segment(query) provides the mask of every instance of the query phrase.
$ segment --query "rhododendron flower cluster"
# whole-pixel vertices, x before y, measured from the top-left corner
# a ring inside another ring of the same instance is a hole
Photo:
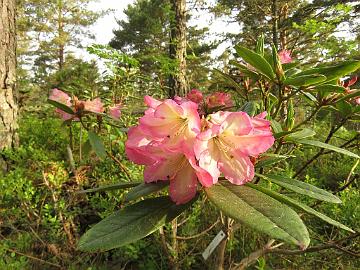
[[[162,180],[169,180],[170,184],[169,192],[172,200],[178,204],[186,203],[195,196],[199,183],[205,187],[209,187],[218,182],[218,178],[222,175],[233,184],[242,185],[254,178],[254,166],[250,158],[255,157],[269,149],[274,144],[274,138],[270,129],[270,122],[265,120],[266,112],[254,117],[250,116],[244,112],[219,111],[208,115],[202,115],[201,109],[199,105],[202,102],[213,102],[209,99],[203,99],[200,91],[194,90],[185,98],[168,99],[160,101],[148,96],[145,97],[145,103],[148,108],[137,126],[130,128],[126,145],[126,152],[129,159],[138,164],[145,165],[144,174],[144,179],[146,183]],[[225,106],[229,96],[216,93],[218,103]]]
[[[292,62],[291,51],[287,50],[280,50],[278,54],[280,62],[282,63],[280,64],[287,64]]]
[[[350,87],[354,85],[358,80],[358,77],[356,76],[350,79],[345,82],[341,82],[342,86],[345,88],[345,92],[346,94],[350,94],[355,90],[351,90]],[[354,99],[355,104],[360,105],[360,97],[358,97]]]
[[[74,114],[70,114],[57,107],[55,111],[64,121],[72,119],[73,120],[77,120],[86,113],[93,113],[100,114],[104,112],[105,110],[104,106],[100,98],[96,98],[93,100],[88,100],[84,101],[80,100],[75,96],[71,97],[66,93],[60,90],[55,88],[56,89],[52,89],[50,94],[49,99],[65,105],[73,110]],[[119,119],[121,114],[120,107],[120,103],[110,107],[108,109],[109,116],[115,119]]]

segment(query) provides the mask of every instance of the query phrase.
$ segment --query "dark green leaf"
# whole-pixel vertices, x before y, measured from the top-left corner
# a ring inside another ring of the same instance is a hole
[[[215,69],[214,68],[215,73],[219,75],[223,78],[223,83],[224,83],[228,86],[233,87],[239,93],[244,93],[245,90],[241,87],[240,86],[230,75],[223,72],[219,70]]]
[[[338,79],[353,72],[354,72],[360,68],[360,61],[346,61],[337,65],[324,67],[320,67],[309,69],[299,73],[298,76],[303,75],[320,74],[324,75],[328,78],[327,79],[326,81],[330,81],[336,79]]]
[[[167,181],[158,181],[160,182],[152,183],[142,183],[139,185],[138,185],[129,191],[125,196],[125,202],[128,202],[148,195],[161,190],[165,188],[165,187],[169,185],[169,182]]]
[[[205,189],[207,196],[211,202],[228,216],[260,232],[267,234],[272,237],[280,239],[288,243],[295,244],[302,248],[306,248],[310,242],[308,231],[300,218],[292,209],[263,193],[246,186],[233,185],[227,182],[217,184]]]
[[[298,143],[310,145],[326,149],[330,150],[347,155],[352,157],[359,158],[360,158],[357,154],[351,152],[345,149],[341,148],[328,144],[318,141],[302,139],[297,141]]]
[[[348,227],[340,223],[321,213],[315,210],[310,207],[299,202],[293,199],[286,196],[260,186],[249,183],[247,185],[268,195],[279,201],[284,203],[290,206],[303,211],[307,213],[315,216],[330,224],[343,229],[354,233],[354,231]]]
[[[336,85],[326,84],[322,84],[324,85],[318,85],[314,87],[315,90],[319,92],[324,94],[329,93],[344,93],[345,90],[344,87]]]
[[[354,106],[345,101],[340,101],[335,104],[336,107],[340,112],[342,114],[345,116],[346,116],[352,113],[352,109]]]
[[[256,113],[258,105],[257,103],[253,101],[248,101],[250,102],[246,102],[240,109],[240,111],[246,112],[248,115],[253,117]]]
[[[120,189],[124,189],[134,187],[142,184],[144,182],[120,182],[122,183],[118,183],[109,185],[101,186],[97,188],[88,189],[75,192],[78,194],[89,193],[104,191],[116,190]]]
[[[283,131],[282,127],[280,123],[273,119],[271,121],[271,126],[274,133],[279,133]]]
[[[310,184],[293,179],[285,176],[277,175],[266,175],[257,174],[256,172],[256,176],[257,176],[264,179],[274,183],[280,186],[293,191],[297,193],[305,195],[316,199],[333,203],[341,203],[341,200],[337,197],[331,193]]]
[[[238,55],[246,62],[252,66],[261,73],[270,79],[275,79],[275,74],[271,66],[263,56],[252,51],[242,46],[238,45],[235,48]]]
[[[106,151],[101,139],[97,134],[91,131],[88,132],[88,137],[91,145],[93,149],[99,158],[104,159],[106,156]]]
[[[304,87],[317,84],[326,80],[326,76],[320,74],[304,75],[300,76],[297,73],[295,77],[289,77],[285,79],[283,83],[286,85],[291,85],[297,87],[303,86]]]
[[[66,105],[50,99],[48,99],[47,102],[52,105],[56,107],[69,114],[74,115],[74,111],[69,107]]]
[[[249,68],[242,64],[234,60],[230,60],[229,63],[239,68],[240,71],[245,75],[255,80],[258,80],[260,77],[261,76],[257,73],[249,69]]]
[[[169,222],[179,215],[190,206],[192,202],[181,205],[177,205],[171,201],[169,197],[162,197],[147,199],[126,207],[114,213],[94,226],[81,237],[78,246],[79,250],[86,251],[105,251],[135,242],[149,235],[157,230],[166,223]]]
[[[360,90],[354,90],[349,94],[347,94],[340,98],[335,101],[338,102],[345,100],[348,100],[352,98],[354,98],[360,96]]]

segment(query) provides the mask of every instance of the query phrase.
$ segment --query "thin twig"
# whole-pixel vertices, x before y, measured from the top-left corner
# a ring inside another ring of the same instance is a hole
[[[176,238],[179,240],[188,240],[196,238],[201,236],[207,233],[217,225],[220,221],[219,218],[218,220],[206,229],[203,231],[197,234],[190,236],[177,236]]]

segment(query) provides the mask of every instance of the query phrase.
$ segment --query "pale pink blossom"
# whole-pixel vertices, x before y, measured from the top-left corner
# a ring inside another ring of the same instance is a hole
[[[150,111],[142,117],[139,121],[142,128],[145,132],[158,139],[164,139],[164,144],[171,149],[177,148],[183,141],[190,147],[195,138],[200,131],[200,119],[197,110],[197,104],[190,101],[185,102],[180,105],[172,100],[168,99],[159,104],[151,113]]]
[[[207,95],[206,102],[208,108],[223,107],[231,107],[233,106],[233,102],[231,99],[231,95],[227,93],[221,92],[216,92],[212,94],[208,96]]]
[[[287,50],[282,50],[278,52],[279,59],[281,63],[281,64],[285,64],[290,63],[292,62],[291,51]]]
[[[116,120],[119,120],[121,115],[121,104],[116,104],[116,105],[108,107],[109,113],[108,113],[110,117]]]
[[[270,130],[270,123],[260,117],[250,118],[245,112],[232,112],[234,113],[224,114],[225,118],[220,125],[211,123],[210,128],[198,135],[194,147],[196,156],[199,161],[199,166],[209,172],[212,176],[212,184],[216,183],[221,173],[233,184],[241,185],[251,180],[254,176],[254,167],[249,157],[256,156],[270,148],[274,142],[274,138]]]
[[[189,100],[198,104],[202,102],[203,100],[203,96],[202,92],[197,89],[193,89],[187,94],[186,98]]]
[[[52,89],[50,94],[49,99],[65,105],[69,107],[71,107],[72,103],[71,102],[71,97],[66,93],[56,88],[54,89]],[[55,111],[64,121],[68,120],[74,117],[73,115],[69,114],[58,108],[56,108]]]
[[[84,105],[84,110],[95,113],[100,113],[104,112],[104,108],[103,103],[102,103],[100,98],[95,98],[94,100],[80,101],[78,102],[82,102]]]
[[[170,183],[169,192],[171,199],[177,204],[182,204],[188,202],[196,195],[198,179],[204,179],[205,183],[210,181],[211,177],[210,174],[196,164],[195,156],[191,152],[175,151],[166,151],[160,156],[158,155],[158,160],[151,165],[145,167],[144,174],[144,179],[146,183],[162,180],[169,180]]]

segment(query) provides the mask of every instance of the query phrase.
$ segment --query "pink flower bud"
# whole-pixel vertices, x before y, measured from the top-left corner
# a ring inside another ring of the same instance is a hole
[[[193,89],[187,94],[186,98],[189,100],[198,104],[202,102],[203,100],[203,94],[197,89]]]
[[[284,64],[290,63],[292,62],[291,51],[287,50],[281,50],[278,54],[279,58],[281,63]]]
[[[109,116],[116,120],[118,120],[120,118],[121,114],[121,105],[119,104],[117,104],[108,108],[109,110]]]
[[[233,102],[231,99],[231,95],[227,93],[221,92],[216,92],[206,98],[206,102],[208,107],[211,108],[218,107],[222,106],[229,107],[233,106]]]

